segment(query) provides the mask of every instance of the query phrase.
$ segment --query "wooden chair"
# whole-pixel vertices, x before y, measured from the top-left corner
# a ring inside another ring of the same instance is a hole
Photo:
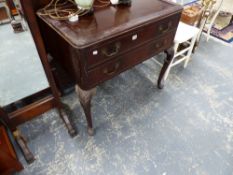
[[[183,62],[184,62],[184,67],[187,67],[187,65],[190,60],[191,55],[200,30],[197,28],[193,26],[191,26],[182,22],[180,22],[175,36],[174,45],[174,56],[170,65],[165,74],[164,80],[166,80],[170,72],[171,68]],[[156,60],[157,63],[161,66],[162,66],[162,64]],[[184,45],[185,43],[185,47],[178,47],[182,45],[180,44]]]
[[[196,48],[193,48],[198,45],[199,40],[209,14],[210,13],[207,13],[209,8],[210,8],[211,3],[207,5],[202,7],[201,11],[203,11],[199,19],[198,17],[196,23],[195,21],[196,26],[192,26],[184,23],[180,21],[175,37],[174,42],[174,56],[170,65],[165,74],[165,76],[164,80],[166,80],[170,72],[171,68],[181,63],[184,63],[184,68],[186,68],[191,58],[191,54],[193,53]],[[160,62],[156,60],[156,61],[161,67],[162,65]],[[172,0],[175,1],[177,0]]]

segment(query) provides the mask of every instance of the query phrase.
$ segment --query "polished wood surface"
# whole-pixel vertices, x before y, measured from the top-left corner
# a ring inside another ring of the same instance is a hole
[[[89,134],[93,135],[93,129],[91,117],[91,99],[95,88],[101,83],[112,78],[159,53],[165,51],[167,57],[158,79],[158,87],[162,89],[164,74],[169,66],[174,53],[172,51],[173,41],[182,11],[182,7],[178,5],[162,0],[133,0],[131,6],[109,6],[104,8],[96,9],[93,15],[82,16],[78,22],[59,21],[40,14],[40,9],[37,13],[39,24],[44,42],[48,53],[63,66],[75,82],[77,84],[76,89],[86,116],[88,125],[88,130]]]
[[[133,0],[131,7],[121,5],[115,7],[111,6],[104,8],[95,9],[94,15],[90,16],[86,16],[80,17],[80,21],[76,23],[71,23],[67,21],[59,21],[52,19],[47,16],[40,16],[41,20],[42,19],[60,35],[64,39],[71,45],[76,48],[81,48],[86,47],[91,45],[95,45],[101,41],[111,39],[115,36],[118,36],[124,33],[128,33],[131,29],[140,28],[142,25],[145,26],[147,22],[149,24],[176,13],[180,11],[182,7],[160,0]],[[156,29],[152,32],[156,33]]]
[[[143,45],[137,48],[135,48],[135,51],[131,51],[124,54],[120,55],[113,59],[112,59],[106,63],[100,65],[95,68],[92,69],[87,71],[88,75],[88,81],[91,82],[91,87],[99,84],[132,67],[144,61],[149,58],[153,57],[153,56],[167,48],[168,48],[172,45],[174,36],[175,34],[175,30],[165,37],[162,37],[158,39]]]

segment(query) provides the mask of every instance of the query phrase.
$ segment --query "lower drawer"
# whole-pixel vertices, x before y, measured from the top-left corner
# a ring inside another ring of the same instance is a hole
[[[117,58],[101,65],[88,71],[87,74],[87,80],[84,82],[88,82],[90,83],[86,85],[89,89],[94,87],[98,84],[109,79],[134,66],[150,58],[160,52],[172,46],[175,33],[175,31],[174,31],[164,37],[158,39],[140,47],[121,55]]]

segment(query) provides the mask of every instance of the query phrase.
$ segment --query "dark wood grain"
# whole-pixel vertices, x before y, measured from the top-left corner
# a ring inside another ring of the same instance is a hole
[[[140,27],[144,27],[148,24],[153,24],[154,22],[172,15],[180,13],[181,7],[162,0],[134,0],[131,6],[123,6],[123,5],[115,7],[111,6],[104,8],[96,9],[92,16],[85,16],[80,18],[79,22],[75,23],[71,23],[67,21],[58,21],[50,18],[46,16],[38,16],[52,28],[65,40],[71,45],[76,48],[83,48],[91,45],[95,45],[104,40],[111,39],[124,33],[127,33],[131,30],[140,29]]]

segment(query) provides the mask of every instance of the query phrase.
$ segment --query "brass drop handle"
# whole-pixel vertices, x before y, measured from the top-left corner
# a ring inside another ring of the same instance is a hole
[[[115,55],[119,52],[121,45],[118,41],[116,44],[115,42],[115,45],[113,49],[112,48],[110,52],[107,48],[103,48],[102,50],[102,53],[106,56],[111,57]]]
[[[114,75],[112,74],[116,73],[120,66],[120,62],[116,63],[113,69],[114,70],[110,70],[107,68],[104,69],[103,72],[108,75]]]
[[[159,27],[159,32],[161,33],[165,33],[169,31],[171,26],[172,26],[172,22],[170,21],[165,28],[164,25],[161,24]]]

